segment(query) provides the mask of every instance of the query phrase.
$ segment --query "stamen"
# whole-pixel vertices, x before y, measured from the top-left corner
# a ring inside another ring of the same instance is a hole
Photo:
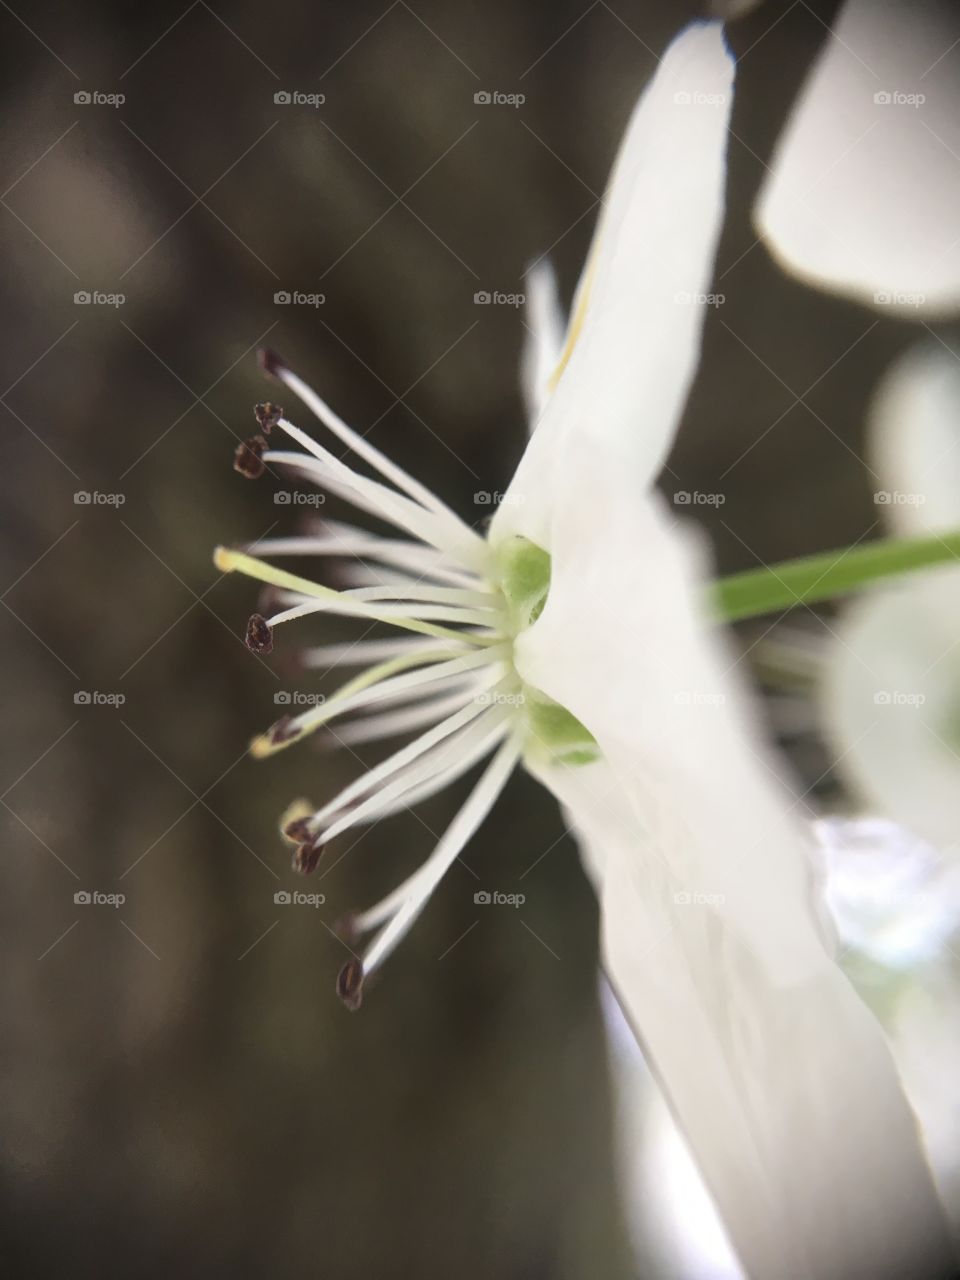
[[[245,644],[253,653],[265,656],[270,654],[273,650],[273,636],[271,627],[260,613],[253,613],[248,621],[245,633]]]
[[[344,964],[337,977],[336,988],[337,994],[348,1010],[355,1011],[360,1008],[362,1001],[362,992],[365,975],[361,963],[355,959],[351,959]]]
[[[430,636],[461,641],[465,634],[410,617],[401,617],[360,601],[352,600],[345,594],[282,570],[266,562],[225,547],[218,547],[214,554],[214,565],[223,573],[238,571],[257,580],[318,600],[338,601],[341,606],[338,611],[348,615],[389,622],[396,626]],[[497,644],[498,637],[470,635],[471,644],[478,645]]]
[[[382,964],[415,921],[442,877],[478,828],[502,790],[520,756],[522,748],[518,736],[513,735],[504,742],[465,803],[424,865],[401,888],[407,892],[403,904],[375,938],[362,960],[362,977],[368,977]]]
[[[384,455],[366,439],[350,428],[313,390],[288,368],[283,360],[274,352],[265,352],[261,359],[264,368],[291,389],[328,429],[359,456],[399,489],[427,510],[435,514],[458,540],[472,547],[473,557],[486,559],[487,549],[484,539],[474,531],[429,489]],[[285,421],[280,424],[286,429]]]
[[[503,645],[498,649],[490,649],[464,657],[438,661],[436,657],[419,653],[404,655],[369,669],[344,685],[324,703],[294,718],[286,717],[270,730],[267,736],[253,739],[250,750],[255,757],[261,758],[288,744],[296,738],[305,736],[333,718],[368,703],[378,701],[392,693],[430,683],[441,678],[495,662],[508,655],[509,645]],[[429,663],[426,669],[388,677],[407,667]]]
[[[267,448],[267,442],[263,435],[256,435],[249,440],[238,445],[234,453],[234,470],[249,479],[258,479],[265,471],[264,454]]]
[[[262,402],[254,405],[254,413],[263,435],[268,436],[283,415],[282,407],[271,402]]]
[[[438,775],[451,767],[461,767],[461,773],[486,755],[503,735],[508,713],[504,707],[480,708],[484,714],[476,723],[453,734],[445,734],[446,740],[429,752],[422,760],[391,771],[394,779],[354,808],[349,808],[319,836],[325,844],[354,826],[379,819],[394,801],[402,801],[401,807],[409,807],[404,798],[410,791],[433,782]]]
[[[329,817],[348,804],[405,768],[419,757],[484,713],[491,706],[475,696],[455,713],[373,768],[345,788],[340,794],[314,814],[312,821],[315,829],[323,824]],[[486,688],[499,682],[495,671],[483,682]]]

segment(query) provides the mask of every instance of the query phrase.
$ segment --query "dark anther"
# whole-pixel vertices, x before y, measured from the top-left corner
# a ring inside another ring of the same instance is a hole
[[[282,358],[275,352],[268,348],[260,348],[258,352],[258,359],[261,369],[267,374],[276,378],[279,378],[282,371],[286,369],[286,365]]]
[[[254,654],[263,655],[269,655],[273,649],[273,633],[271,628],[264,617],[258,613],[254,613],[248,620],[245,633],[245,644]]]
[[[299,732],[294,723],[293,718],[288,715],[283,717],[273,724],[268,732],[271,744],[277,746],[293,740],[299,736]]]
[[[238,445],[234,454],[234,469],[248,479],[255,479],[260,477],[266,468],[262,456],[268,446],[266,439],[261,435],[256,435],[249,440]]]
[[[283,416],[283,410],[281,406],[269,401],[257,403],[254,407],[254,411],[257,422],[264,435],[269,435],[272,430]]]
[[[308,841],[298,845],[292,856],[292,867],[298,873],[305,876],[311,874],[315,871],[324,852],[324,845],[319,841]]]
[[[358,1010],[362,1002],[362,993],[364,976],[361,963],[355,959],[351,959],[344,964],[337,977],[336,990],[339,997],[347,1008],[352,1011]]]

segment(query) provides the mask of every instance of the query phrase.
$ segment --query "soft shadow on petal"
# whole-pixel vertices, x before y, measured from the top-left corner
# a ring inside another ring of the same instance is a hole
[[[749,702],[738,689],[731,663],[699,612],[699,577],[691,569],[689,553],[652,502],[640,503],[614,469],[570,449],[563,458],[565,520],[556,521],[552,589],[543,615],[517,643],[517,664],[524,678],[573,711],[595,735],[606,758],[595,765],[532,767],[565,805],[600,893],[604,966],[690,1146],[746,1273],[760,1277],[852,1277],[863,1280],[949,1270],[949,1248],[930,1174],[882,1032],[831,958],[814,889],[807,833],[750,720]]]
[[[559,295],[556,274],[548,261],[542,259],[531,265],[525,275],[524,341],[521,362],[521,386],[529,425],[532,432],[551,394],[551,380],[560,360],[563,349],[566,321]]]
[[[549,549],[550,517],[555,505],[554,460],[567,435],[576,433],[588,441],[608,441],[639,491],[652,481],[670,446],[693,375],[723,209],[727,123],[732,97],[733,63],[718,23],[690,27],[671,44],[634,112],[615,167],[588,268],[590,288],[583,287],[571,322],[576,327],[578,305],[582,302],[582,323],[555,391],[546,406],[490,531],[493,542],[518,533]]]
[[[916,574],[849,603],[836,627],[820,690],[823,720],[841,772],[855,796],[870,810],[888,815],[938,846],[955,852],[960,845],[960,569],[959,565]],[[905,536],[935,534],[960,527],[960,361],[940,344],[927,343],[907,353],[883,381],[876,396],[870,434],[871,461],[883,484],[877,508],[893,531]]]
[[[788,123],[756,209],[757,228],[782,266],[807,282],[852,297],[885,313],[925,320],[960,309],[960,243],[957,236],[957,209],[960,205],[960,85],[956,71],[960,23],[955,6],[927,0],[905,5],[901,0],[848,0]]]

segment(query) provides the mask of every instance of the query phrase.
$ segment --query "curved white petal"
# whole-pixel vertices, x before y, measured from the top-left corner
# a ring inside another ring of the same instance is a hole
[[[960,849],[960,564],[911,576],[850,603],[837,626],[821,686],[822,716],[842,774],[866,808],[893,818],[942,849]],[[936,534],[960,528],[960,361],[940,343],[928,343],[912,350],[897,363],[878,389],[870,429],[871,458],[884,486],[879,509],[895,532],[906,535]]]
[[[807,836],[747,719],[749,714],[718,648],[708,641],[687,556],[653,504],[630,501],[630,486],[596,456],[570,450],[562,469],[569,490],[557,502],[569,514],[574,495],[590,521],[558,517],[553,532],[554,573],[545,612],[517,643],[517,664],[523,678],[569,708],[596,736],[605,758],[596,765],[534,768],[567,807],[599,890],[605,967],[690,1146],[745,1271],[756,1279],[838,1276],[876,1280],[923,1271],[927,1259],[943,1262],[949,1249],[928,1169],[882,1033],[829,955],[814,894]]]
[[[551,393],[551,380],[558,367],[563,349],[566,321],[559,295],[556,274],[548,261],[540,260],[529,267],[525,276],[525,293],[526,299],[524,319],[525,331],[521,362],[521,386],[530,429],[533,430]]]
[[[890,816],[941,848],[960,848],[960,570],[944,568],[852,602],[841,621],[820,688],[825,729],[846,780],[866,808]]]
[[[549,549],[549,523],[554,504],[554,460],[568,434],[609,441],[638,491],[652,481],[670,446],[693,374],[723,207],[727,123],[732,95],[733,61],[725,45],[720,25],[694,25],[674,40],[637,105],[622,144],[571,323],[573,341],[559,380],[515,474],[508,497],[499,507],[490,530],[492,543],[516,532]]]
[[[885,488],[875,496],[888,524],[896,531],[906,535],[943,532],[960,528],[960,357],[939,342],[929,341],[913,348],[897,362],[879,386],[872,411],[869,443],[872,463]]]
[[[848,0],[784,131],[756,211],[757,228],[782,266],[809,283],[850,296],[877,309],[925,320],[960,309],[960,162],[960,87],[957,70],[960,23],[955,6],[928,0]]]

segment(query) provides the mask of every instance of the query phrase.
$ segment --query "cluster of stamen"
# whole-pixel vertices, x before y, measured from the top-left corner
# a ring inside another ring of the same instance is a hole
[[[365,621],[367,630],[351,643],[320,645],[300,655],[306,669],[357,668],[359,672],[323,701],[279,720],[251,744],[254,756],[267,756],[323,728],[344,746],[418,734],[318,809],[300,800],[283,816],[282,833],[292,847],[294,869],[305,875],[315,870],[329,841],[346,831],[408,808],[446,787],[485,759],[489,762],[458,814],[423,865],[378,904],[343,921],[341,935],[349,945],[372,933],[370,945],[341,969],[336,989],[349,1008],[359,1007],[365,979],[376,971],[417,918],[437,884],[484,819],[524,750],[523,687],[511,663],[515,621],[487,541],[434,495],[352,430],[274,354],[262,353],[262,366],[295,393],[333,434],[381,477],[376,480],[356,471],[285,418],[282,408],[270,401],[256,406],[258,433],[236,449],[235,469],[251,479],[282,466],[399,529],[402,537],[384,537],[349,524],[323,520],[301,536],[264,539],[239,549],[218,548],[215,559],[220,570],[242,572],[270,586],[273,612],[252,614],[244,634],[249,649],[262,656],[272,653],[278,626],[313,614],[332,613]],[[346,563],[345,589],[337,590],[269,564],[265,557],[329,557]],[[381,622],[400,629],[403,635],[388,639],[367,635]],[[270,439],[280,431],[303,451],[277,449]]]

